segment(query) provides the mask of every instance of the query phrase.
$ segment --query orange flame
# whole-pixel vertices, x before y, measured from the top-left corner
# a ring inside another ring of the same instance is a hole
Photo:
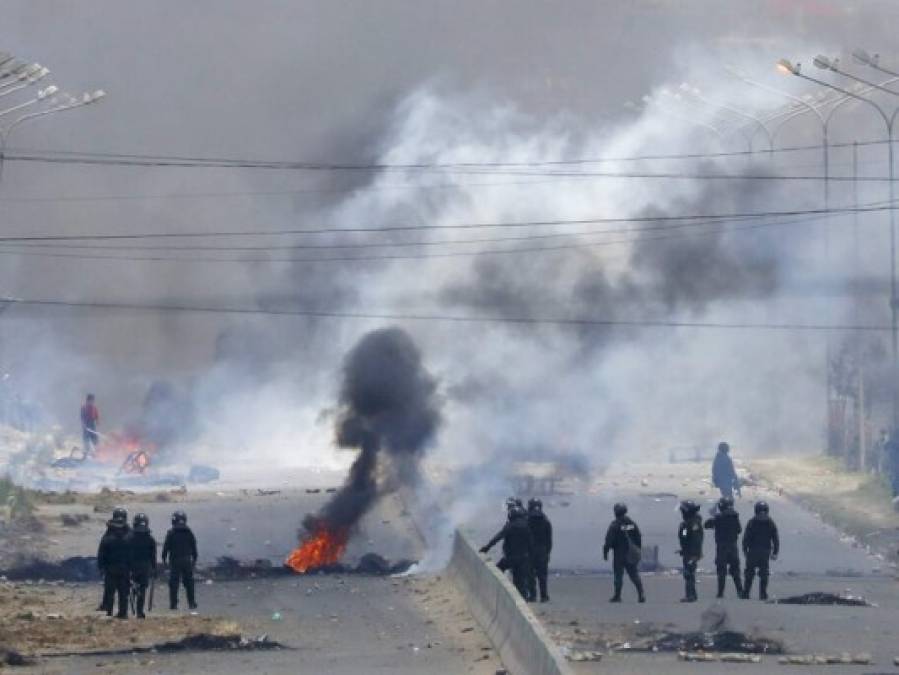
[[[155,449],[154,445],[143,441],[135,436],[128,434],[113,433],[107,433],[95,449],[94,460],[100,463],[118,466],[121,471],[128,473],[144,473],[151,463],[151,457]]]
[[[331,529],[323,525],[301,543],[288,557],[284,564],[301,574],[321,567],[337,563],[345,551],[349,536],[348,529]]]

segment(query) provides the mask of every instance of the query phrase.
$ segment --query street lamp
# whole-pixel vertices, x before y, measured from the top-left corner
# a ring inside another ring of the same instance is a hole
[[[758,126],[764,133],[767,138],[769,146],[769,151],[773,151],[773,139],[770,131],[765,123],[758,117],[747,113],[734,107],[707,99],[697,88],[693,87],[686,83],[681,83],[680,89],[702,103],[710,107],[726,111],[737,116],[748,120]],[[749,148],[752,152],[752,141],[754,134],[749,139]]]
[[[723,132],[714,125],[696,119],[692,119],[686,116],[680,114],[660,102],[659,100],[648,95],[643,95],[642,100],[645,105],[652,105],[658,108],[662,113],[687,124],[704,128],[716,135],[719,141],[723,141]],[[634,110],[639,111],[641,107],[631,101],[625,102],[625,107]]]
[[[889,170],[890,255],[891,269],[891,291],[890,298],[891,320],[892,394],[893,430],[899,428],[899,383],[895,380],[899,374],[899,296],[897,292],[896,258],[895,182],[894,155],[894,129],[899,107],[890,115],[876,102],[860,94],[802,73],[800,64],[794,64],[786,59],[781,59],[777,64],[779,71],[796,76],[819,85],[824,86],[867,104],[875,109],[884,121],[887,133]],[[814,61],[817,67],[833,71],[879,90],[895,95],[899,95],[881,85],[871,83],[839,70],[837,63],[819,55]],[[898,76],[884,84],[899,80]]]
[[[59,103],[45,109],[25,114],[18,117],[6,127],[0,127],[0,185],[2,185],[2,176],[4,164],[6,146],[11,132],[23,122],[56,113],[94,104],[106,97],[106,92],[100,88],[92,92],[85,92],[79,98],[64,94],[67,98],[64,103]],[[24,106],[20,105],[8,110],[0,112],[1,116]],[[52,85],[45,90],[53,89],[52,93],[59,91]],[[51,98],[51,105],[55,100]]]
[[[867,65],[883,73],[894,76],[899,77],[899,72],[888,69],[880,65],[879,60],[879,54],[870,55],[869,53],[862,49],[857,49],[853,51],[853,56],[856,61],[864,65]]]

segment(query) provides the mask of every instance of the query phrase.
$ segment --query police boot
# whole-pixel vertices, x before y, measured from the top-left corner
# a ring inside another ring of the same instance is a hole
[[[610,598],[609,602],[614,603],[620,603],[621,599],[622,583],[616,582],[614,585],[614,593],[612,598]]]
[[[174,611],[178,609],[178,601],[177,588],[173,589],[170,588],[169,599],[170,597],[170,610]]]
[[[724,597],[724,593],[726,582],[726,576],[719,574],[717,578],[717,595],[716,597],[720,599]]]
[[[636,589],[638,593],[638,603],[646,603],[646,598],[644,592],[644,587],[643,589],[642,581],[638,579],[636,583],[635,582]]]
[[[763,601],[769,600],[768,599],[767,589],[768,585],[768,576],[760,576],[760,592],[759,599]],[[748,590],[747,593],[748,596]]]
[[[750,569],[745,570],[744,587],[743,592],[741,596],[744,599],[749,599],[754,579],[754,574]]]
[[[733,571],[732,576],[737,592],[738,597],[742,598],[744,594],[743,585],[738,571]]]

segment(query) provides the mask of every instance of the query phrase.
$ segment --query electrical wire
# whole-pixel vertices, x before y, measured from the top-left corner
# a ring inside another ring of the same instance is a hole
[[[779,323],[721,322],[651,319],[639,319],[629,320],[582,317],[538,317],[478,316],[378,311],[374,312],[230,307],[215,307],[206,305],[85,301],[71,301],[47,299],[28,299],[7,297],[0,298],[0,302],[23,306],[137,311],[256,315],[389,321],[442,322],[470,324],[506,324],[532,326],[550,325],[557,326],[602,328],[607,327],[654,328],[696,328],[730,330],[796,331],[851,331],[882,332],[891,331],[891,326],[876,324],[836,324],[791,322]]]

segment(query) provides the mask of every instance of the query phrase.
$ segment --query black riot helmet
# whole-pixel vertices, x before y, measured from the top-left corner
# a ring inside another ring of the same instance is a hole
[[[135,532],[149,532],[149,520],[145,513],[139,513],[134,516],[133,521],[132,527]]]
[[[697,503],[692,500],[683,500],[680,505],[680,510],[684,517],[689,517],[699,512],[700,507]]]
[[[127,521],[128,515],[126,510],[122,507],[113,508],[111,522],[121,525],[127,525]]]
[[[528,509],[529,513],[535,513],[533,514],[542,513],[543,505],[542,501],[538,498],[531,498],[528,502]]]
[[[509,517],[510,520],[515,520],[526,517],[527,513],[523,507],[519,503],[510,510]]]
[[[719,511],[725,511],[733,508],[734,504],[734,501],[732,497],[721,497],[718,502],[718,507]]]
[[[172,524],[177,526],[178,525],[185,525],[187,522],[187,516],[185,512],[181,510],[178,510],[173,513],[172,518]]]
[[[718,448],[718,452],[727,454],[730,450],[730,445],[726,442],[723,441],[719,443]]]
[[[755,504],[754,510],[756,515],[763,515],[761,514],[767,515],[769,512],[769,505],[764,501],[760,501]]]
[[[626,515],[628,510],[626,505],[623,503],[616,503],[613,508],[614,514],[616,518],[620,518]]]

